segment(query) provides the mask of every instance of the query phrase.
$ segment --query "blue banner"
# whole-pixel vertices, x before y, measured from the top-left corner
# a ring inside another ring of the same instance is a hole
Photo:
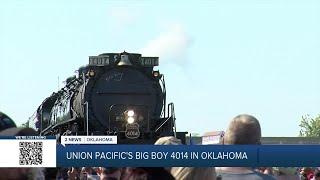
[[[260,167],[283,166],[291,167],[304,166],[320,166],[320,145],[236,145],[161,145],[75,145],[66,145],[65,147],[61,145],[57,145],[57,167],[76,167],[89,166],[94,167],[98,166],[111,167],[166,167],[183,166],[202,167],[237,166]]]

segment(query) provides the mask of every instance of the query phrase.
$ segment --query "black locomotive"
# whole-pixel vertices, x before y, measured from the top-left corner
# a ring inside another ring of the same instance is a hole
[[[36,127],[41,135],[117,135],[118,139],[118,143],[139,144],[153,143],[158,137],[172,135],[176,136],[184,141],[186,132],[176,132],[174,109],[173,103],[166,105],[166,91],[164,77],[159,71],[154,70],[154,66],[158,66],[159,62],[159,57],[143,57],[139,54],[123,52],[124,53],[105,53],[98,56],[89,56],[89,65],[79,68],[76,76],[71,77],[66,80],[66,85],[59,91],[54,93],[49,97],[44,100],[37,110],[36,115]]]

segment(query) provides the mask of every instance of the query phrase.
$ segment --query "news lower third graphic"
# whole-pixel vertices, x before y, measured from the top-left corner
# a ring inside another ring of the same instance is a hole
[[[68,145],[64,147],[60,145],[57,148],[57,166],[61,166],[65,167],[72,166],[93,166],[116,167],[177,167],[181,166],[196,167],[218,167],[233,166],[237,167],[241,166],[250,167],[289,167],[312,166],[317,167],[320,163],[320,145]]]
[[[109,145],[66,145],[65,148],[61,145],[57,147],[57,166],[93,166],[116,167],[159,167],[182,166],[213,166],[219,164],[223,164],[231,166],[234,164],[243,165],[252,164],[257,162],[256,149],[255,147],[250,147],[244,148],[240,147],[214,146],[186,145]]]
[[[2,136],[0,140],[1,151],[0,156],[0,167],[82,167],[86,166],[95,167],[99,166],[108,167],[176,167],[180,166],[203,167],[235,166],[264,167],[290,167],[313,166],[315,167],[320,165],[320,145],[118,145],[116,136],[61,136],[61,143],[57,143],[56,137],[34,136]]]

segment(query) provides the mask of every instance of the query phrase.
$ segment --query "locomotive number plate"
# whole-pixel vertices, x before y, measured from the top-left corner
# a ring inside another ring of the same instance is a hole
[[[140,136],[139,125],[136,123],[132,123],[134,124],[127,124],[126,127],[125,135],[127,138],[134,139],[138,138]]]
[[[110,64],[110,60],[108,55],[106,56],[90,56],[89,59],[89,65],[94,66],[105,66]]]
[[[158,66],[159,64],[159,58],[157,57],[141,57],[140,62],[141,60],[141,65],[144,66],[150,67],[154,66]]]

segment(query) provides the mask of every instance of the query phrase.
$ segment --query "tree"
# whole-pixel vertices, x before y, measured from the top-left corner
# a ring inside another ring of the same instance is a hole
[[[317,117],[313,118],[308,115],[302,116],[302,118],[299,127],[300,125],[300,136],[305,137],[320,137],[320,113]]]
[[[29,128],[29,119],[27,122],[22,124],[19,126],[17,127],[24,128]]]

